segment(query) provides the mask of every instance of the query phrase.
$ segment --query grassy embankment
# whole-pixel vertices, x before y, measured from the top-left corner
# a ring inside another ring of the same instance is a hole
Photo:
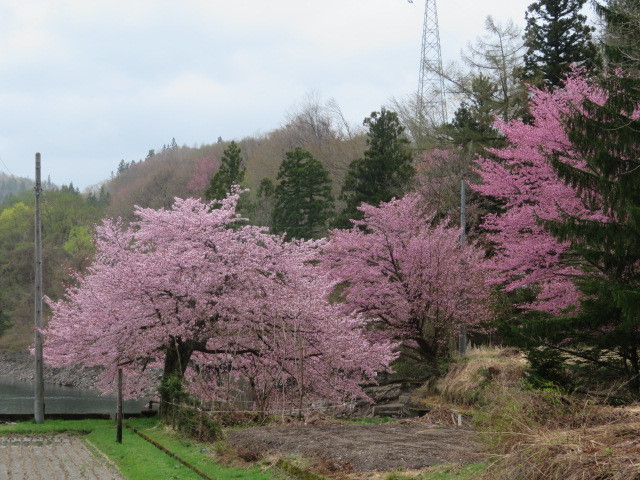
[[[486,468],[486,464],[468,464],[466,465],[445,465],[432,467],[423,472],[412,474],[408,474],[400,472],[396,473],[392,473],[385,476],[383,480],[474,480],[478,478]]]
[[[482,438],[485,452],[490,461],[484,469],[467,478],[482,480],[546,480],[551,479],[574,480],[640,480],[640,410],[636,407],[613,407],[606,405],[601,397],[570,394],[555,387],[533,388],[528,380],[526,359],[514,349],[472,349],[467,356],[452,365],[447,375],[429,388],[423,389],[422,400],[432,406],[434,416],[440,408],[446,412],[452,405],[459,411],[464,411]]]

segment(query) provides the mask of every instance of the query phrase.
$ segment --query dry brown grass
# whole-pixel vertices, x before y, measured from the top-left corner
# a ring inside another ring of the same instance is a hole
[[[544,479],[581,480],[640,480],[640,421],[639,417],[618,418],[611,423],[596,426],[567,429],[546,430],[521,436],[520,440],[512,445],[511,451],[499,457],[487,470],[482,478],[494,480],[540,480]]]
[[[454,408],[446,404],[434,404],[428,412],[419,418],[419,422],[431,425],[440,425],[450,427],[459,425],[459,415],[463,415],[462,421],[462,425],[467,426],[469,417],[465,413],[459,409]]]
[[[486,447],[495,460],[481,478],[489,480],[640,480],[640,416],[636,410],[629,408],[625,409],[599,405],[584,396],[576,397],[554,389],[538,390],[527,388],[524,379],[526,360],[515,352],[506,351],[499,352],[479,351],[468,360],[453,368],[440,387],[451,398],[469,398],[474,388],[479,388],[481,402],[474,421],[484,438]]]
[[[600,406],[587,399],[574,397],[555,390],[534,390],[498,385],[494,385],[485,395],[485,404],[475,415],[474,422],[484,437],[486,445],[492,452],[501,454],[511,452],[519,445],[542,434],[598,427],[625,423],[629,418],[638,419],[638,417],[618,408]]]
[[[522,381],[527,365],[526,359],[518,350],[511,348],[487,347],[475,347],[470,349],[464,359],[455,363],[444,377],[437,382],[436,390],[446,401],[463,405],[473,405],[482,400],[483,394],[490,385],[495,384],[513,386]]]
[[[452,365],[447,375],[437,382],[435,389],[441,396],[440,405],[433,398],[424,398],[425,402],[432,402],[434,417],[440,415],[444,421],[451,411],[446,402],[469,406],[474,409],[474,424],[483,438],[487,454],[493,461],[480,478],[489,480],[640,480],[640,408],[617,408],[599,405],[585,396],[577,397],[552,389],[538,390],[527,387],[526,378],[527,360],[516,349],[473,348],[466,357]]]

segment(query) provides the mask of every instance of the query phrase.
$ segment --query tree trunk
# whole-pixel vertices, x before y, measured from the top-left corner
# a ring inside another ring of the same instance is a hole
[[[631,377],[630,381],[629,386],[632,392],[636,395],[640,395],[640,360],[638,357],[638,351],[635,344],[630,347],[630,351],[629,360],[631,364]]]
[[[182,400],[185,394],[183,390],[183,381],[184,375],[195,346],[193,341],[189,340],[184,342],[179,338],[170,340],[166,348],[166,353],[160,391],[160,411],[164,417],[168,416],[175,404]]]

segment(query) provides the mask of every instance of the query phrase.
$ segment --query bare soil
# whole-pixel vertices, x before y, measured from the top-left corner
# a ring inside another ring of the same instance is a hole
[[[459,427],[452,428],[426,424],[418,420],[405,420],[397,422],[381,424],[359,425],[341,423],[331,424],[253,427],[234,431],[228,434],[227,440],[241,458],[248,461],[255,461],[268,456],[293,454],[320,461],[331,470],[345,472],[383,472],[397,469],[418,470],[435,465],[454,463],[467,463],[479,460],[478,444],[473,431],[467,428]]]
[[[0,440],[0,480],[29,480],[33,479],[60,480],[124,480],[113,465],[109,464],[106,458],[95,455],[90,451],[80,438],[67,436],[46,436],[40,437],[26,436],[6,437],[2,436]]]

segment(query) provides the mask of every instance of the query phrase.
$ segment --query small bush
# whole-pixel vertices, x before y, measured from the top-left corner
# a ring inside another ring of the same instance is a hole
[[[235,452],[237,456],[246,462],[256,462],[262,459],[265,453],[256,445],[248,444],[250,445],[242,445],[235,448]]]
[[[200,402],[196,399],[191,397],[185,388],[184,379],[177,375],[168,375],[162,380],[159,390],[161,397],[167,401],[161,405],[163,409],[162,413],[165,421],[169,423],[178,431],[191,438],[201,442],[212,442],[222,437],[222,426],[212,418],[209,413],[199,408]]]
[[[329,480],[324,477],[313,472],[306,470],[295,464],[285,459],[279,459],[277,463],[276,462],[276,467],[282,470],[293,477],[300,480]]]
[[[182,406],[175,409],[174,415],[174,424],[177,430],[189,437],[201,442],[213,442],[221,438],[222,434],[222,429],[219,423],[213,420],[208,413],[194,407],[186,406]]]

